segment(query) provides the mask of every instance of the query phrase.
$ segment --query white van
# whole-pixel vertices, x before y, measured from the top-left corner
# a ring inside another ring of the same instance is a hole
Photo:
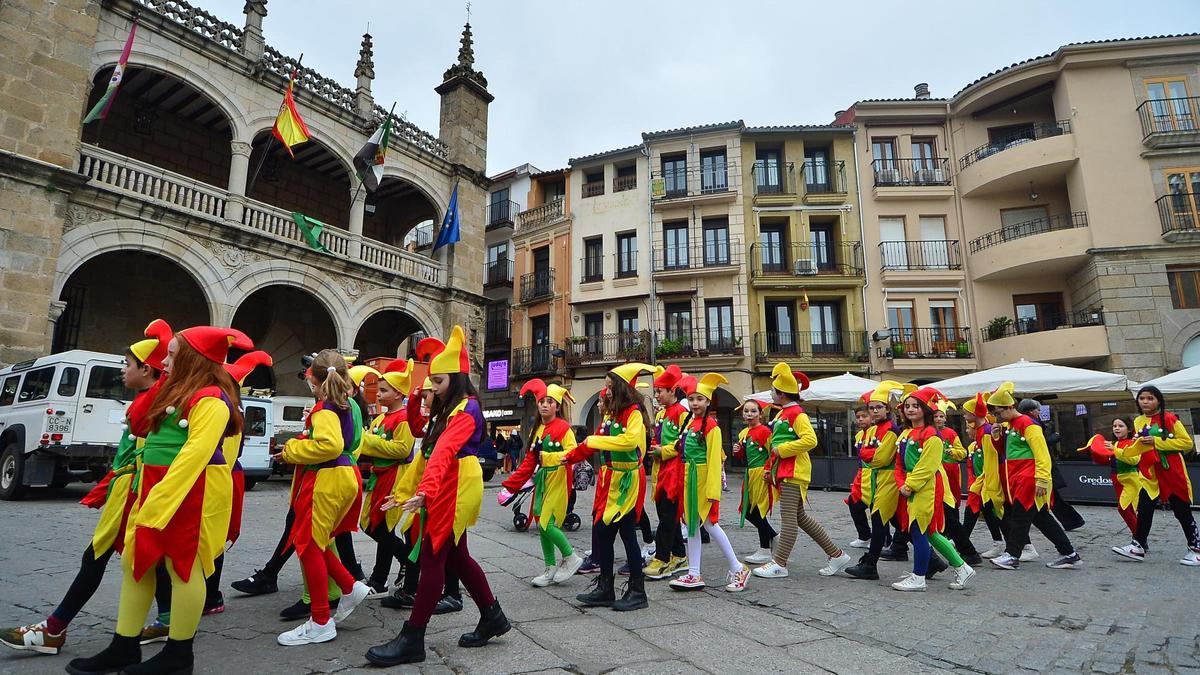
[[[0,371],[0,499],[19,499],[28,487],[62,487],[73,481],[96,481],[108,471],[123,431],[124,410],[134,394],[123,386],[124,356],[81,350],[73,350],[15,364]]]
[[[245,396],[241,400],[244,418],[243,445],[240,461],[244,472],[246,489],[250,490],[258,481],[267,479],[271,476],[272,464],[271,454],[276,446],[273,424],[274,411],[271,399]]]
[[[305,429],[305,421],[307,413],[314,403],[314,398],[302,396],[275,396],[270,399],[273,415],[273,439],[276,447],[281,447],[289,440],[303,433]],[[286,465],[280,465],[274,469],[279,474],[290,473],[290,468]]]

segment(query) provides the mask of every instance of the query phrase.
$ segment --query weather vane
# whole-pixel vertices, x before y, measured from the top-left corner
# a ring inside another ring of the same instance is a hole
[[[468,25],[470,21],[471,8],[471,4],[468,0],[468,2],[466,2],[467,20]]]

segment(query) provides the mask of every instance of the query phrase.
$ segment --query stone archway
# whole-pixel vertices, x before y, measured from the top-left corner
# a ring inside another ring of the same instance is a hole
[[[300,356],[323,349],[337,347],[337,324],[326,306],[307,290],[291,285],[276,284],[262,287],[249,294],[238,306],[233,317],[232,326],[246,333],[255,343],[257,347],[271,354],[274,361],[273,373],[257,372],[252,374],[245,384],[254,387],[273,387],[279,395],[308,396],[308,388],[297,375],[301,370]]]
[[[132,343],[140,339],[142,330],[154,319],[163,318],[176,330],[195,325],[209,324],[211,319],[208,300],[200,281],[183,266],[163,255],[143,250],[116,250],[95,255],[80,263],[66,276],[57,295],[58,300],[65,303],[64,311],[56,323],[52,346],[52,352],[80,349],[120,354]]]
[[[279,208],[289,212],[298,212],[341,230],[346,230],[349,226],[351,191],[351,168],[337,152],[319,140],[312,139],[293,148],[294,159],[279,142],[273,139],[270,129],[260,131],[255,135],[249,160],[247,197]]]
[[[425,333],[420,323],[414,316],[397,309],[384,309],[369,316],[359,328],[353,343],[355,349],[359,351],[360,359],[380,356],[390,358],[408,356],[398,352],[400,345],[411,336]]]
[[[363,235],[368,238],[397,247],[403,246],[407,234],[420,224],[436,222],[439,217],[439,210],[436,204],[421,187],[401,177],[385,175],[377,191],[367,196],[364,220]]]

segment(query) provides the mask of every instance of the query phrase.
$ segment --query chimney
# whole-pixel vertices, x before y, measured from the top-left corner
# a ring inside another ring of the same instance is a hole
[[[915,98],[920,99],[930,99],[930,92],[928,83],[919,83],[914,86],[915,94]]]

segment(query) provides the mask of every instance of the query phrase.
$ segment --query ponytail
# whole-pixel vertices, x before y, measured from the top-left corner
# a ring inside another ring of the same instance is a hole
[[[334,350],[327,349],[320,352],[314,359],[311,367],[311,371],[318,384],[315,391],[316,398],[325,403],[337,406],[344,409],[348,407],[348,401],[354,394],[356,388],[349,375],[345,359],[341,354]]]

